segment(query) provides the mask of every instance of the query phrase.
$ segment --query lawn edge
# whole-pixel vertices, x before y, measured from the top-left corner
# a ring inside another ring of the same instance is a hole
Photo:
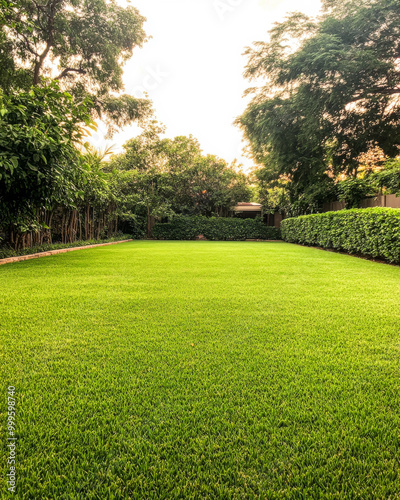
[[[299,243],[285,242],[294,245],[299,246],[304,248],[308,248],[332,253],[351,257],[371,262],[396,267],[400,267],[400,264],[367,256],[367,255],[362,254],[350,253],[345,251],[339,250],[332,248],[327,248],[316,246],[303,244]]]
[[[12,257],[0,259],[0,265],[3,265],[22,261],[46,257],[58,254],[87,249],[112,245],[134,241],[133,239],[128,239],[126,240],[90,245],[85,246],[68,248],[48,251],[34,254]]]

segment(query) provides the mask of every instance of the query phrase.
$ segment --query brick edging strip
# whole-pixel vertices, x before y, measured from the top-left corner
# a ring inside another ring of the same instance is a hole
[[[134,241],[133,239],[127,239],[129,240],[124,240],[113,242],[76,247],[54,250],[39,253],[20,256],[7,258],[4,259],[0,259],[0,265],[2,265],[17,262],[45,257],[54,255],[64,253],[80,250],[105,246],[113,245],[122,243]]]

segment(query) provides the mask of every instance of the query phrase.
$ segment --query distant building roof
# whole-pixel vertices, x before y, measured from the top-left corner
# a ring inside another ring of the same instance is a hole
[[[233,210],[237,212],[261,212],[262,210],[262,205],[257,203],[253,203],[241,202],[236,205]]]

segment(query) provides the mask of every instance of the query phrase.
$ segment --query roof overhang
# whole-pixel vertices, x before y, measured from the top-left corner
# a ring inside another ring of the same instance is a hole
[[[262,212],[262,205],[258,204],[248,204],[244,205],[238,205],[233,208],[234,211],[237,212]]]

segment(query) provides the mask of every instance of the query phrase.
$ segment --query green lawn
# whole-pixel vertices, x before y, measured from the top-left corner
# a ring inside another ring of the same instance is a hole
[[[1,498],[6,498],[6,387],[15,385],[17,410],[17,492],[12,498],[37,499],[337,499],[400,499],[400,268],[286,243],[216,242],[134,242],[120,245],[87,250],[0,267],[0,297],[2,420]]]

